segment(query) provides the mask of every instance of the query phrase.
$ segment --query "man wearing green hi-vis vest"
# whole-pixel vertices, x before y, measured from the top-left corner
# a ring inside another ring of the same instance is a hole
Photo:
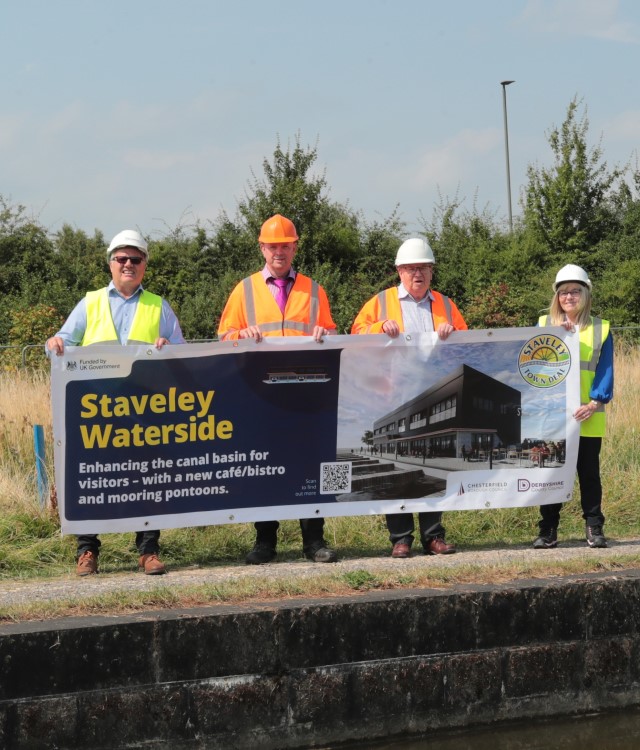
[[[141,343],[154,344],[158,349],[167,344],[181,344],[185,342],[177,317],[166,300],[143,289],[142,284],[148,261],[148,244],[137,230],[123,230],[113,238],[106,253],[112,279],[108,286],[88,293],[75,307],[60,330],[46,342],[47,354],[63,355],[65,346],[88,346],[94,344],[116,344],[123,345]],[[136,545],[139,552],[139,566],[148,576],[166,573],[165,566],[158,557],[160,531],[153,530],[136,532]],[[101,542],[96,534],[77,535],[77,575],[84,576],[98,573],[98,558]]]

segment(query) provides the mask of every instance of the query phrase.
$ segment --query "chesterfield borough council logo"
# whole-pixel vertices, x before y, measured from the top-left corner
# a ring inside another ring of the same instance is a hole
[[[566,378],[571,366],[571,355],[565,343],[558,337],[548,334],[542,334],[528,340],[520,350],[518,362],[519,371],[523,379],[530,385],[537,388],[550,388],[559,384]]]

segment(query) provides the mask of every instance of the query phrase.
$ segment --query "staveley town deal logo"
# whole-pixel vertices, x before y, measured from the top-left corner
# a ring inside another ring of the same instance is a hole
[[[560,338],[551,334],[541,334],[528,340],[520,350],[518,361],[519,372],[524,380],[530,385],[537,388],[550,388],[556,386],[564,380],[569,372],[571,365],[571,356],[567,346]]]

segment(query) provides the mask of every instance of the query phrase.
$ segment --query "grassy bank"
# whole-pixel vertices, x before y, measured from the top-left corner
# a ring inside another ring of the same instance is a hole
[[[39,508],[36,487],[33,450],[33,423],[45,426],[48,471],[53,485],[51,417],[48,374],[28,371],[0,374],[0,579],[56,576],[73,572],[75,537],[61,537],[57,515]],[[616,398],[608,409],[608,435],[603,444],[602,469],[605,491],[604,511],[607,517],[606,532],[609,537],[640,536],[640,516],[637,510],[637,488],[640,483],[640,351],[636,348],[619,348],[616,354]],[[223,564],[240,560],[253,544],[253,527],[249,524],[168,530],[162,534],[162,557],[172,567]],[[536,532],[537,508],[449,512],[444,517],[449,539],[464,550],[530,542]],[[327,519],[326,536],[343,558],[388,555],[389,547],[384,519],[380,516],[362,516],[350,518]],[[138,561],[132,533],[103,535],[101,566],[103,572],[134,570]],[[298,522],[282,523],[279,550],[281,559],[298,559],[301,554]],[[575,497],[563,513],[559,540],[583,537],[583,523]]]

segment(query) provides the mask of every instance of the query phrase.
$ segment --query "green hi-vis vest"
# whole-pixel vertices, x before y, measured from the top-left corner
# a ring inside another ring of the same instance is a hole
[[[86,293],[86,307],[87,325],[81,345],[106,344],[119,343],[112,317],[109,303],[108,288],[98,290]],[[143,290],[139,296],[136,311],[127,344],[154,343],[159,336],[162,305],[162,297]]]
[[[590,324],[585,327],[581,327],[579,331],[580,349],[580,394],[581,404],[586,404],[591,400],[590,393],[603,343],[609,334],[609,321],[590,316]],[[604,437],[606,428],[605,404],[600,404],[592,416],[581,423],[580,436],[593,437]],[[552,325],[546,321],[550,317],[546,315],[539,318],[539,326]]]

